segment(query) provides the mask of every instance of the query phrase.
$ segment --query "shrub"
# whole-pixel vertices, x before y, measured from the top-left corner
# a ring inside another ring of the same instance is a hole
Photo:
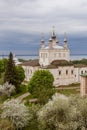
[[[41,103],[43,103],[47,102],[49,98],[53,95],[54,91],[53,83],[54,79],[52,74],[47,70],[39,70],[35,71],[35,72],[30,81],[28,85],[29,92],[36,98],[38,98]]]
[[[30,115],[29,112],[27,108],[24,104],[19,102],[18,100],[13,99],[11,100],[5,101],[2,107],[2,111],[3,109],[1,116],[2,119],[6,119],[10,120],[10,121],[16,129],[25,127],[27,124],[28,126],[28,122],[31,117],[31,113]]]
[[[45,130],[77,130],[79,127],[79,123],[77,119],[78,119],[78,114],[75,113],[77,113],[76,108],[71,105],[70,104],[68,97],[64,97],[66,96],[56,94],[56,96],[55,94],[52,98],[52,100],[51,100],[44,106],[43,107],[38,113],[38,118],[40,125],[40,129]]]
[[[0,94],[3,95],[7,95],[5,96],[10,97],[13,92],[14,94],[15,90],[15,86],[11,84],[10,85],[7,81],[5,84],[1,85],[0,86]]]

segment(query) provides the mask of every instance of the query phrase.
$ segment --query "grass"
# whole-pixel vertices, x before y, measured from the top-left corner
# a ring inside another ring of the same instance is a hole
[[[76,88],[78,89],[73,89],[75,88],[71,89],[65,89],[57,90],[57,92],[63,94],[67,96],[79,94],[80,93],[80,89]]]
[[[71,83],[73,84],[65,85],[58,86],[58,88],[62,88],[61,87],[63,88],[70,87],[79,87],[80,85],[80,83]]]
[[[80,92],[80,83],[72,83],[74,84],[66,85],[62,85],[57,88],[56,87],[57,92],[63,94],[67,96],[79,94]]]

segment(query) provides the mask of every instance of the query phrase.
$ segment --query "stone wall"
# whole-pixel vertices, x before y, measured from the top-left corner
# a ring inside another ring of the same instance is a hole
[[[83,96],[87,95],[87,75],[85,76],[82,75],[81,77],[80,84],[80,92],[81,96]]]
[[[54,78],[54,84],[55,86],[64,85],[68,85],[74,83],[79,83],[81,79],[80,75],[83,73],[85,73],[87,71],[87,67],[78,68],[74,68],[74,66],[58,66],[58,68],[52,69],[47,69],[53,74]],[[33,74],[36,70],[38,70],[45,69],[38,66],[33,66],[35,67],[29,66],[21,66],[24,68],[25,74],[25,80],[28,81],[30,80]]]

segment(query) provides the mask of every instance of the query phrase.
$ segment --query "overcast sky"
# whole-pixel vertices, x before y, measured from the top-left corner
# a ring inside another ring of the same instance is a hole
[[[5,53],[9,53],[9,51],[12,51],[18,54],[31,54],[38,53],[38,49],[40,45],[41,35],[42,31],[44,34],[45,39],[49,38],[49,36],[52,31],[52,27],[55,26],[55,30],[57,35],[58,35],[60,43],[60,46],[63,42],[63,35],[65,31],[67,33],[68,43],[71,50],[71,53],[76,54],[82,53],[83,54],[87,54],[87,0],[38,0],[0,0],[0,54]]]

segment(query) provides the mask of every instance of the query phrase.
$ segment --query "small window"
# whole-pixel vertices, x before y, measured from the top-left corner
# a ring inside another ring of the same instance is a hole
[[[81,74],[83,74],[83,71],[81,71]]]
[[[59,71],[59,75],[61,75],[61,71]]]
[[[87,73],[86,69],[85,72],[86,73]]]
[[[66,70],[66,76],[68,74],[68,70]]]
[[[73,70],[71,70],[71,74],[73,74]]]

